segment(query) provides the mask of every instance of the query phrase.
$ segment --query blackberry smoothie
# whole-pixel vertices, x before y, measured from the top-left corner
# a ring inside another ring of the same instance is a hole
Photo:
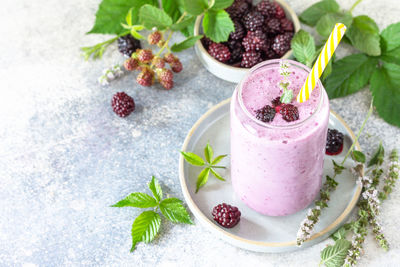
[[[290,122],[284,120],[282,115],[277,111],[271,122],[262,122],[256,118],[256,112],[266,105],[272,105],[272,101],[283,94],[279,83],[282,79],[280,72],[280,60],[271,60],[259,64],[252,68],[233,93],[231,105],[231,175],[234,191],[241,200],[251,208],[262,214],[273,216],[281,216],[294,213],[308,206],[316,197],[321,187],[327,130],[329,118],[329,100],[323,87],[319,81],[309,100],[303,103],[298,103],[295,99],[311,69],[295,61],[285,60],[290,64],[289,89],[293,90],[294,96],[291,104],[298,108],[298,119]]]

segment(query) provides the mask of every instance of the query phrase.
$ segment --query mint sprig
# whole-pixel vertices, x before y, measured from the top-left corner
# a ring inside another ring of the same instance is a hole
[[[224,168],[226,167],[217,165],[221,160],[228,155],[220,155],[214,158],[213,157],[213,150],[211,146],[207,143],[206,147],[204,148],[204,152],[205,160],[197,154],[191,152],[187,152],[181,151],[181,153],[185,160],[190,164],[196,166],[205,167],[199,174],[197,178],[196,187],[196,194],[200,188],[204,186],[207,182],[210,174],[210,172],[218,179],[222,181],[226,180],[214,169],[220,168]]]
[[[130,251],[132,252],[136,249],[136,244],[140,242],[149,243],[156,237],[159,232],[161,224],[161,217],[158,212],[158,208],[164,216],[173,223],[193,224],[189,214],[180,199],[176,198],[169,198],[163,199],[163,194],[162,189],[157,179],[153,176],[149,184],[149,188],[154,196],[151,196],[145,193],[138,192],[132,193],[112,206],[110,207],[125,207],[148,208],[154,208],[151,210],[143,211],[133,222],[131,231],[132,241],[132,246]]]
[[[283,78],[279,84],[279,86],[283,91],[280,101],[282,103],[286,103],[286,104],[291,102],[293,98],[293,90],[289,89],[290,82],[288,78],[289,77],[291,73],[289,69],[290,68],[290,64],[287,62],[283,60],[280,63],[280,74]]]

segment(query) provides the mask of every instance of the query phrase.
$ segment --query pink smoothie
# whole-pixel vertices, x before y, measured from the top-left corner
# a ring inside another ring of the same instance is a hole
[[[281,115],[277,113],[272,122],[264,123],[255,119],[255,111],[266,105],[271,105],[271,100],[281,95],[282,91],[278,85],[282,78],[279,73],[279,60],[272,60],[260,64],[253,68],[250,72],[238,86],[233,94],[231,105],[231,176],[234,190],[241,200],[253,209],[263,214],[274,216],[280,216],[294,213],[308,206],[317,196],[321,186],[326,137],[329,118],[329,102],[325,91],[319,82],[309,100],[304,103],[297,103],[295,96],[292,102],[299,110],[299,120],[288,122],[282,119]],[[291,84],[288,88],[293,90],[296,97],[308,74],[309,69],[300,63],[288,60],[291,66],[289,80]]]

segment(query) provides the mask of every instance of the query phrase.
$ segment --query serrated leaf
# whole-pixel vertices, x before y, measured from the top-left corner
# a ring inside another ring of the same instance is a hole
[[[191,24],[195,22],[195,18],[197,18],[192,16],[181,21],[180,23],[171,25],[170,29],[171,28],[174,31],[180,31],[185,29],[191,25]]]
[[[172,45],[171,50],[171,51],[175,52],[179,52],[186,49],[191,47],[199,40],[204,36],[201,35],[197,35],[199,36],[193,36],[188,38],[180,43]]]
[[[348,29],[347,36],[350,40],[353,46],[359,50],[369,55],[374,56],[378,56],[381,54],[380,41],[379,29],[375,22],[372,19],[365,15],[361,15],[354,18],[351,27]]]
[[[151,5],[145,5],[140,8],[139,15],[139,20],[147,29],[151,29],[155,27],[159,30],[163,30],[167,28],[172,25],[172,19],[165,11],[155,7]]]
[[[376,70],[372,76],[370,83],[370,90],[372,91],[373,99],[374,106],[375,106],[379,115],[387,122],[394,125],[400,127],[400,104],[400,66],[395,64],[389,63],[384,63],[382,68]]]
[[[221,155],[217,156],[212,162],[211,165],[215,165],[219,163],[222,159],[226,157],[228,155]]]
[[[211,167],[211,169],[210,170],[213,175],[218,179],[222,181],[226,181],[224,178]]]
[[[208,168],[203,169],[198,176],[196,184],[196,194],[199,190],[199,189],[207,183],[210,171],[210,168],[206,167]]]
[[[338,239],[332,247],[332,245],[328,246],[324,249],[321,252],[321,263],[325,264],[325,266],[330,267],[338,267],[343,265],[344,264],[344,260],[347,255],[349,249],[351,245],[351,242],[345,239]]]
[[[339,6],[337,2],[333,0],[323,0],[312,5],[303,12],[299,17],[302,22],[306,24],[311,26],[315,26],[319,19],[324,15],[328,13],[338,12],[339,10]]]
[[[380,143],[377,149],[372,157],[368,163],[368,165],[366,166],[370,167],[377,164],[380,165],[383,163],[384,155],[384,146],[383,148],[382,143]]]
[[[186,29],[181,30],[181,32],[185,37],[189,37],[194,35],[195,19],[185,28]]]
[[[382,50],[385,51],[390,51],[400,47],[400,22],[393,24],[390,25],[382,31],[381,36]]]
[[[131,207],[144,208],[148,208],[157,206],[157,202],[154,198],[147,194],[138,192],[134,192],[136,193],[132,193],[122,200],[111,206],[112,207],[126,207],[130,206]]]
[[[382,55],[381,54],[380,59],[388,63],[393,63],[399,65],[400,65],[400,47],[398,47],[390,51],[384,51]]]
[[[182,204],[182,200],[175,198],[170,198],[163,200],[160,204],[160,209],[163,215],[169,220],[175,223],[178,223],[193,224],[193,222],[191,219],[189,214],[186,209]]]
[[[172,18],[173,22],[177,21],[180,18],[181,14],[180,8],[182,3],[178,0],[163,0],[161,1],[163,10]]]
[[[333,63],[332,72],[323,84],[327,92],[330,99],[341,97],[354,93],[366,86],[372,74],[376,67],[377,63],[376,59],[363,54],[354,54],[343,58]]]
[[[340,239],[345,239],[346,237],[347,231],[344,226],[340,228],[335,232],[335,233],[331,235],[331,238],[335,241],[339,240]]]
[[[187,162],[193,165],[198,166],[203,166],[205,163],[203,159],[199,156],[193,153],[189,152],[185,152],[181,151],[181,153]]]
[[[213,150],[211,146],[209,144],[208,142],[204,150],[205,157],[207,162],[210,163],[211,163],[211,161],[213,157]]]
[[[338,12],[334,13],[328,13],[322,16],[320,20],[319,19],[316,25],[316,29],[319,34],[324,37],[328,37],[331,33],[336,23],[340,22],[348,27],[352,24],[352,20],[353,20],[352,16],[350,12]]]
[[[205,14],[202,22],[204,34],[214,42],[223,42],[227,41],[230,33],[234,31],[234,25],[228,14],[225,10],[220,10],[216,11],[212,10],[208,10]]]
[[[132,243],[131,252],[133,252],[138,242],[142,242],[149,243],[155,238],[158,233],[160,229],[161,219],[159,214],[153,211],[144,211],[135,219],[133,223],[131,232],[132,238]]]
[[[234,0],[214,0],[214,4],[210,7],[215,10],[223,9],[227,8],[233,4]]]
[[[93,27],[88,33],[89,34],[97,33],[104,34],[121,34],[124,30],[121,24],[125,21],[126,17],[128,11],[132,8],[132,24],[136,24],[138,21],[138,14],[139,10],[143,5],[148,4],[155,6],[158,6],[158,0],[103,0],[100,4],[98,9],[96,13],[96,19],[95,23]]]
[[[301,30],[295,34],[291,41],[291,49],[292,47],[294,57],[300,62],[310,67],[311,67],[316,49],[314,39],[309,33],[303,30]]]
[[[366,158],[365,154],[360,151],[354,150],[352,152],[352,158],[356,161],[361,163],[365,163],[366,162]]]
[[[149,189],[151,190],[154,197],[157,201],[158,202],[162,199],[162,195],[163,195],[162,189],[157,179],[153,176],[152,175],[152,179],[150,183],[149,184]]]
[[[188,13],[196,16],[199,15],[205,11],[208,7],[208,1],[206,0],[183,0],[185,9]]]

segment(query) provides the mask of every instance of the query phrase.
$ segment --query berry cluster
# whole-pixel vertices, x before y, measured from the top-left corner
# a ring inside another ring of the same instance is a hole
[[[227,42],[217,44],[206,38],[202,38],[202,43],[210,55],[219,61],[228,64],[238,67],[249,68],[264,60],[278,58],[282,57],[290,48],[290,42],[294,33],[294,27],[292,22],[287,18],[283,9],[278,3],[267,0],[263,0],[254,7],[251,0],[235,0],[230,7],[226,9],[234,23],[235,30],[231,33]]]
[[[255,111],[256,118],[261,121],[264,122],[269,122],[273,121],[274,118],[276,113],[280,113],[281,114],[283,119],[289,122],[295,121],[299,119],[299,114],[298,109],[295,105],[282,103],[281,104],[280,97],[277,97],[271,101],[272,105],[273,106],[267,105]]]

